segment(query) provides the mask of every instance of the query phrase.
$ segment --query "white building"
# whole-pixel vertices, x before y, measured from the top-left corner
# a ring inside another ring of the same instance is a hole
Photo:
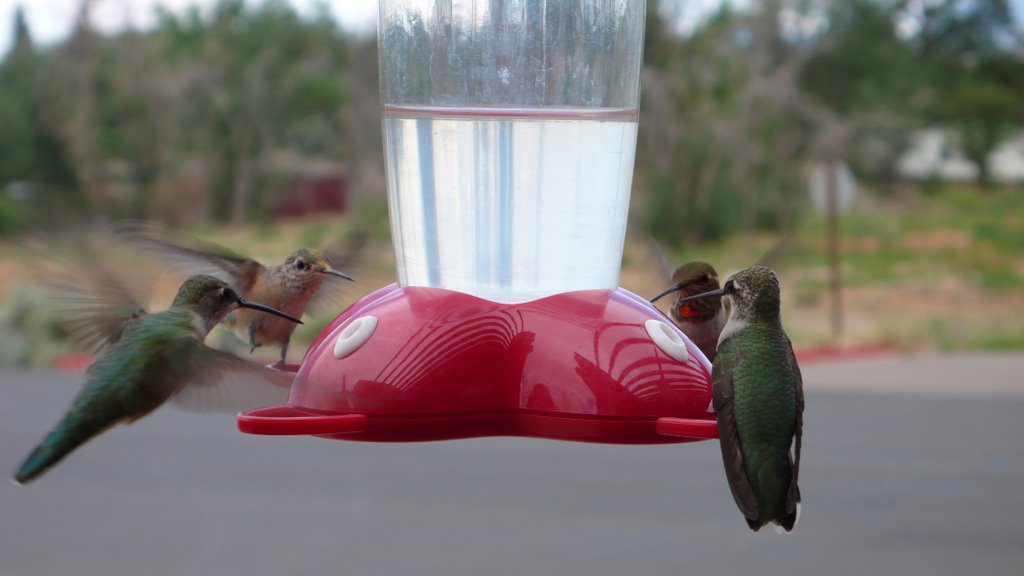
[[[937,128],[930,128],[919,132],[913,137],[911,145],[898,162],[897,169],[900,177],[911,180],[923,180],[935,177],[945,181],[972,182],[977,178],[977,167],[969,161],[957,145],[955,135],[950,131]],[[1024,182],[1024,132],[1020,132],[1003,142],[990,155],[990,166],[992,181],[1000,183],[1017,183]]]

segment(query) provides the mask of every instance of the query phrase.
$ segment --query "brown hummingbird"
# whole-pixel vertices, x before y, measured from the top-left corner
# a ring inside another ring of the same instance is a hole
[[[153,225],[130,223],[119,226],[118,233],[129,240],[145,247],[153,248],[189,273],[206,273],[225,280],[247,299],[261,302],[299,318],[308,310],[314,313],[333,307],[341,297],[341,287],[335,279],[354,280],[350,276],[333,268],[329,256],[322,250],[311,248],[301,248],[292,252],[282,264],[267,266],[254,259],[243,256],[216,244],[194,240],[187,246],[165,239],[167,235]],[[280,365],[286,361],[289,344],[295,325],[289,321],[241,309],[224,316],[223,324],[250,344],[250,353],[262,345],[280,346]],[[339,259],[350,261],[361,248],[366,236],[359,232],[354,232],[348,238],[346,250]]]
[[[714,361],[719,338],[729,316],[729,303],[720,296],[694,300],[685,300],[687,297],[720,289],[718,274],[707,262],[693,261],[680,266],[672,275],[672,285],[651,299],[652,303],[668,294],[677,293],[670,310],[670,315],[680,328],[710,361]]]
[[[77,334],[103,351],[87,371],[85,384],[61,420],[25,460],[13,478],[20,485],[36,478],[84,443],[119,423],[130,423],[145,416],[169,400],[193,410],[225,409],[237,411],[236,402],[249,400],[249,406],[278,402],[287,398],[288,388],[282,374],[204,345],[207,334],[229,312],[241,308],[278,316],[290,322],[301,321],[270,307],[244,300],[223,280],[198,274],[189,278],[181,285],[170,308],[162,312],[148,313],[137,306],[104,305],[104,291],[120,291],[114,282],[107,283],[94,297],[82,297],[76,318],[81,328]],[[89,315],[105,319],[90,330],[85,327]],[[119,308],[127,313],[118,319],[108,315]],[[119,301],[126,304],[130,299],[125,296]]]

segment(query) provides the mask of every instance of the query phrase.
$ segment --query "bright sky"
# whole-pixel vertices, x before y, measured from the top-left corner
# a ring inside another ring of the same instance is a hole
[[[6,53],[12,41],[13,19],[16,8],[19,4],[25,8],[33,38],[38,42],[45,44],[52,43],[64,38],[70,32],[80,0],[0,0],[0,56]],[[217,0],[95,0],[93,24],[105,32],[114,32],[131,25],[144,29],[154,23],[155,7],[159,5],[179,13],[193,5],[210,7]],[[341,24],[350,30],[373,32],[376,26],[377,0],[324,0]],[[724,1],[730,1],[735,5],[747,5],[750,0],[675,0],[680,14],[681,28],[692,28],[700,18]],[[319,0],[287,0],[301,13],[311,14]]]
[[[42,43],[53,43],[65,37],[70,31],[80,0],[0,0],[0,55],[7,53],[12,41],[13,19],[18,4],[25,8],[31,32],[36,41]],[[154,23],[156,6],[161,5],[174,12],[182,12],[191,5],[208,6],[214,4],[214,0],[95,0],[93,23],[102,31],[113,32],[132,25],[143,29]],[[376,28],[377,0],[335,0],[325,2],[342,25],[352,30],[372,32]],[[288,0],[301,14],[312,14],[318,0]]]
[[[18,5],[24,6],[27,12],[30,28],[36,41],[43,43],[53,43],[65,37],[69,33],[80,0],[0,0],[0,56],[7,53],[12,40],[13,16]],[[145,28],[153,24],[156,5],[161,5],[173,11],[180,12],[192,5],[211,6],[216,0],[95,0],[94,25],[106,32],[114,32],[130,25]],[[351,30],[372,33],[376,26],[377,0],[323,0],[341,24]],[[725,1],[729,1],[735,6],[749,5],[750,0],[672,0],[664,4],[669,12],[676,12],[681,30],[691,29],[706,14]],[[310,15],[320,0],[288,0],[301,13]],[[1019,22],[1024,22],[1024,0],[1010,0]]]

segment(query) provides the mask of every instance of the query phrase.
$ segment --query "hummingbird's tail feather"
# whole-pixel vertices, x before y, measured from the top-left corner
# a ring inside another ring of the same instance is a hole
[[[33,480],[58,463],[70,453],[89,440],[116,424],[117,420],[89,418],[78,412],[71,412],[64,417],[54,430],[50,432],[42,442],[30,453],[13,477],[14,481],[19,484],[25,484]]]
[[[778,524],[786,533],[790,533],[795,526],[799,518],[800,512],[800,506],[799,502],[793,511],[784,513],[781,518],[778,519]]]

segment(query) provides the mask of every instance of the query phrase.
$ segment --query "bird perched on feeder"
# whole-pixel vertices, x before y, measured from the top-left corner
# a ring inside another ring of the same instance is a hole
[[[190,247],[165,239],[166,235],[152,225],[130,223],[119,226],[118,233],[130,241],[144,248],[152,248],[191,274],[202,273],[218,277],[228,282],[247,299],[263,302],[299,318],[309,309],[312,313],[333,306],[341,297],[341,288],[333,279],[353,281],[352,277],[332,267],[332,260],[323,250],[302,247],[288,256],[281,265],[267,266],[254,259],[242,256],[215,244],[193,240]],[[295,325],[290,322],[242,309],[227,315],[222,323],[250,345],[250,353],[262,345],[280,346],[280,365],[286,361],[289,344]],[[351,261],[361,248],[366,238],[362,232],[353,232],[348,239],[345,251],[332,259]]]
[[[263,404],[287,398],[288,389],[272,371],[232,355],[205,346],[203,342],[211,329],[228,313],[240,308],[278,316],[289,322],[300,323],[299,319],[265,305],[244,300],[224,281],[208,276],[198,275],[189,278],[181,285],[170,308],[162,312],[150,314],[138,307],[121,307],[126,313],[119,322],[112,318],[90,325],[86,321],[90,313],[83,309],[78,317],[78,334],[104,351],[89,369],[84,386],[62,419],[26,459],[13,478],[17,483],[27,483],[46,471],[79,446],[118,423],[130,423],[143,417],[171,399],[187,407],[202,409],[214,404],[229,401],[232,395],[264,394]],[[95,307],[96,316],[110,313],[116,305]]]
[[[755,532],[771,521],[789,532],[795,524],[801,499],[798,483],[801,453],[804,401],[801,376],[790,341],[783,328],[780,315],[780,289],[777,275],[768,267],[754,266],[732,275],[720,289],[679,299],[683,303],[726,296],[731,300],[731,311],[720,337],[712,373],[714,406],[719,428],[720,442],[727,478],[734,498],[749,526]]]
[[[683,301],[687,297],[720,289],[718,274],[709,263],[694,260],[679,267],[672,276],[672,285],[651,299],[652,304],[667,294],[677,293],[670,310],[671,317],[683,332],[702,351],[709,361],[714,361],[720,333],[726,324],[728,316],[728,301],[719,296],[703,298],[699,300]]]

